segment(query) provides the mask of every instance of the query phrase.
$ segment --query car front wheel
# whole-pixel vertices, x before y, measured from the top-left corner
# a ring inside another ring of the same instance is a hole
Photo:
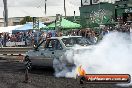
[[[31,70],[32,68],[32,63],[29,57],[30,56],[25,56],[24,62],[25,66],[25,68]]]

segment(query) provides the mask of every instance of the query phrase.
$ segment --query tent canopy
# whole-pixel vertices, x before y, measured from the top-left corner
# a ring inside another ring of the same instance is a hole
[[[13,30],[12,32],[14,33],[14,32],[27,31],[31,29],[33,29],[33,22],[29,22],[20,27]],[[43,22],[39,22],[39,28],[45,28],[46,26],[46,24],[45,26]]]
[[[80,28],[81,26],[81,25],[67,20],[63,18],[62,19],[62,20],[60,24],[61,24],[61,28],[65,29],[68,28]],[[53,24],[48,25],[48,28],[55,28],[55,23],[51,23]]]
[[[17,26],[12,26],[4,27],[0,27],[0,33],[5,32],[12,33],[12,29],[13,30],[17,28],[22,27],[22,25],[15,25]]]

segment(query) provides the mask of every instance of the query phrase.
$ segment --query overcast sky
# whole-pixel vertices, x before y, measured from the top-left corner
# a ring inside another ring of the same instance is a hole
[[[8,6],[9,6],[13,7],[11,6],[15,7],[14,6],[18,7],[22,7],[26,6],[27,7],[32,6],[30,7],[34,6],[32,7],[37,6],[39,5],[44,6],[45,0],[7,0],[8,2]],[[63,4],[63,2],[64,0],[47,0],[47,5],[50,6],[59,6],[57,5],[62,6]],[[81,0],[66,0],[64,1],[69,2],[71,4],[75,5],[76,6],[80,6],[80,4]],[[3,0],[0,0],[0,6],[3,6]]]
[[[45,6],[45,0],[7,0],[8,2],[8,17],[17,17],[32,16],[40,16],[38,17],[47,16],[55,16],[57,14],[62,14],[64,17],[64,9],[63,9],[64,7],[63,6],[64,0],[47,0],[47,13],[45,16],[44,12],[45,8],[44,4]],[[65,0],[66,2],[66,8],[67,16],[72,16],[74,15],[74,11],[75,11],[77,16],[81,15],[80,14],[79,8],[81,5],[81,0]],[[3,0],[0,0],[0,18],[4,17],[3,16]],[[100,0],[100,2],[105,2],[114,3],[116,1],[120,1],[118,0]]]
[[[39,16],[44,16],[44,10],[45,0],[7,0],[8,2],[8,11],[9,17],[15,17],[19,16],[18,17],[27,15],[36,16],[34,15]],[[46,16],[55,16],[56,14],[60,14],[64,15],[64,11],[63,8],[64,8],[63,6],[64,0],[47,0],[47,12]],[[74,11],[76,11],[76,15],[80,15],[80,13],[79,8],[81,4],[81,0],[65,0],[66,2],[67,17],[68,16],[73,16]],[[0,0],[0,19],[2,15],[3,17],[3,13],[1,13],[3,10],[3,0]],[[12,13],[13,12],[15,13]]]

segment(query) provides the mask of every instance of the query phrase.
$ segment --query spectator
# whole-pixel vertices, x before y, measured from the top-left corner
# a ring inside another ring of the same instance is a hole
[[[0,46],[2,49],[2,34],[0,34]]]
[[[46,36],[47,36],[46,32],[43,32],[40,37],[40,41],[46,40]]]

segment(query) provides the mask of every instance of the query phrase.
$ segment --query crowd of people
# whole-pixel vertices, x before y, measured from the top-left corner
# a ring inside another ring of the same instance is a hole
[[[46,33],[45,32],[39,33],[41,32],[35,32],[30,31],[26,32],[18,32],[13,34],[5,33],[1,33],[0,36],[0,40],[1,46],[6,46],[6,43],[9,42],[25,42],[25,46],[30,46],[37,43],[40,39],[45,38],[46,34],[45,36]]]
[[[114,26],[105,26],[101,27],[98,29],[97,30],[99,31],[95,31],[95,30],[91,28],[87,28],[78,30],[74,30],[67,32],[67,35],[73,35],[74,37],[74,35],[78,36],[82,36],[88,38],[92,44],[95,44],[100,40],[107,34],[111,32],[120,32],[125,33],[129,35],[131,34],[132,36],[132,24],[130,25],[124,24],[120,25],[122,24]]]
[[[37,31],[34,32],[30,30],[31,31],[25,32],[19,32],[11,34],[7,33],[1,33],[0,36],[0,46],[6,46],[6,43],[9,42],[25,42],[25,46],[30,46],[37,45],[40,41],[45,40],[46,40],[46,38],[57,36],[61,36],[63,35],[62,32],[58,33],[54,32],[56,31],[51,32]],[[89,28],[75,30],[71,30],[66,32],[65,35],[70,36],[81,36],[86,38],[92,43],[90,44],[95,44],[100,40],[104,37],[103,36],[111,32],[112,31],[116,31],[125,33],[129,34],[132,33],[131,31],[132,29],[132,24],[131,26],[129,25],[124,24],[126,25],[109,26],[107,26],[101,27],[99,31],[94,31],[93,29]]]
[[[97,43],[97,39],[98,33],[89,28],[85,28],[87,29],[74,30],[72,30],[68,32],[67,33],[68,36],[81,36],[86,38],[92,43],[90,44],[94,44]]]
[[[62,36],[62,34],[61,33],[57,33],[54,31],[48,31],[50,32],[42,31],[38,31],[32,32],[34,31],[30,30],[26,32],[19,32],[11,34],[6,32],[5,33],[1,33],[0,36],[0,44],[1,48],[3,45],[5,47],[7,42],[24,42],[25,44],[25,46],[29,46],[38,45],[42,40],[46,40],[46,38],[48,38],[58,36]]]

